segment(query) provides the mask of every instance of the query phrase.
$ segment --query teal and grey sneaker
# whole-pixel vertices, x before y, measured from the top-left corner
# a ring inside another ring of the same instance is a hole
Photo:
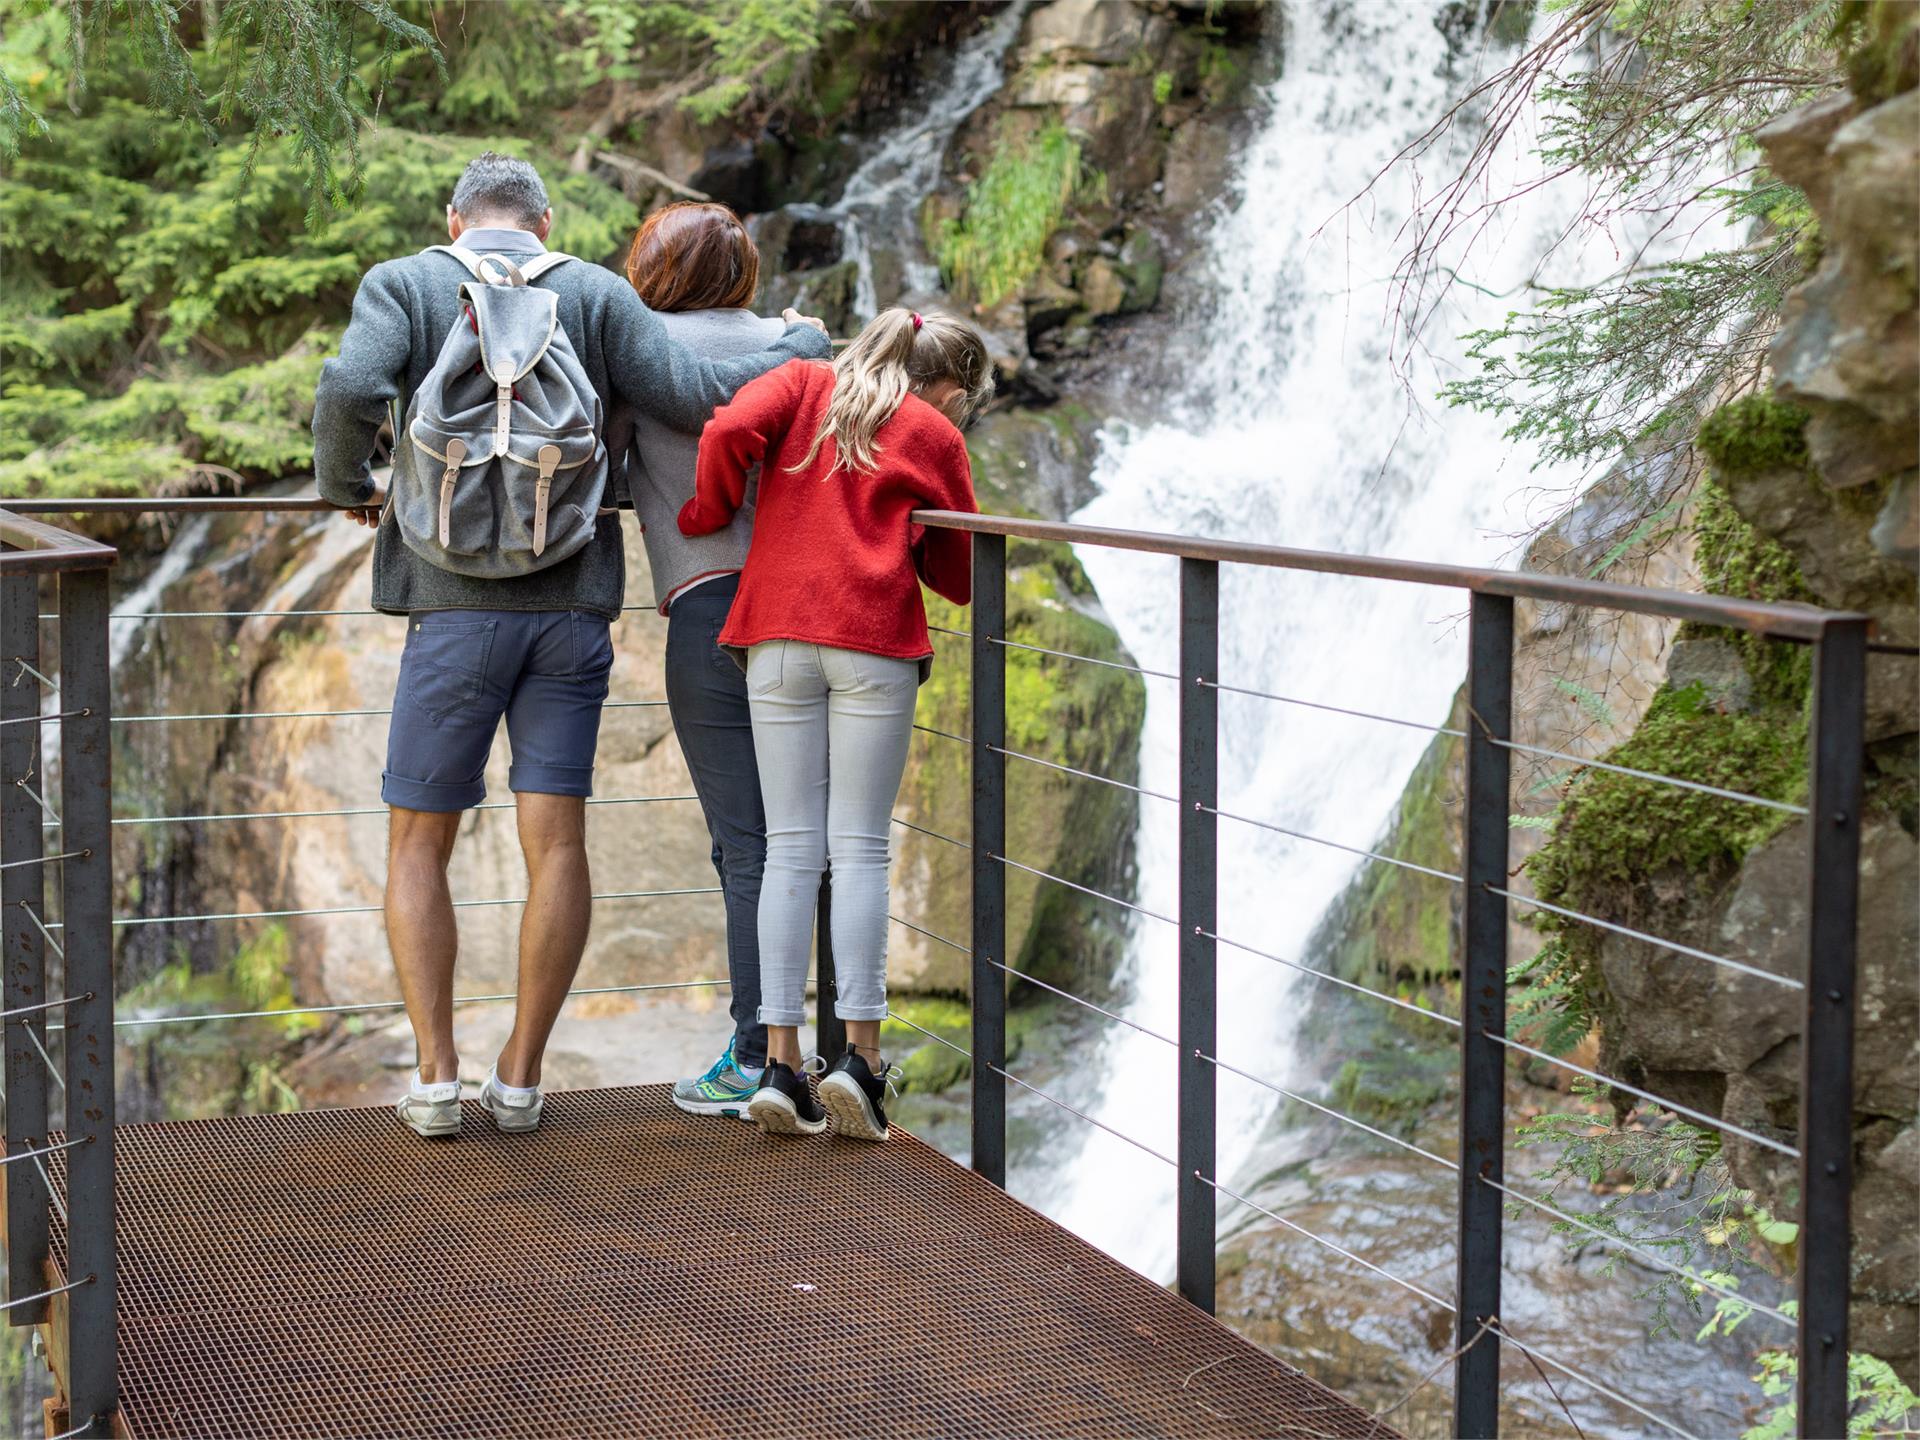
[[[480,1094],[480,1104],[493,1118],[499,1130],[510,1133],[531,1131],[539,1127],[543,1106],[543,1098],[539,1087],[510,1088],[498,1079],[496,1067],[490,1069]]]
[[[761,1068],[746,1069],[737,1062],[734,1040],[730,1040],[726,1049],[707,1071],[697,1078],[681,1079],[675,1083],[672,1096],[674,1103],[684,1111],[698,1115],[718,1115],[749,1121],[748,1106],[763,1074]]]
[[[443,1138],[459,1135],[462,1123],[460,1085],[457,1080],[432,1084],[423,1084],[416,1069],[412,1075],[408,1091],[400,1100],[396,1108],[400,1120],[421,1136],[429,1138]]]

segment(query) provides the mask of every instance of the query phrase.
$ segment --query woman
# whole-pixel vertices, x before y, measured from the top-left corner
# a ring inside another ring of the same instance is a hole
[[[908,751],[916,692],[932,658],[919,580],[960,605],[970,599],[970,545],[965,533],[914,525],[914,509],[975,510],[967,451],[960,430],[992,392],[991,366],[981,335],[958,319],[895,308],[880,315],[834,364],[791,362],[743,388],[709,423],[701,439],[696,494],[681,513],[679,530],[690,537],[727,532],[753,492],[751,473],[759,465],[758,521],[721,644],[746,653],[747,683],[770,840],[758,928],[769,1058],[748,1113],[770,1135],[818,1134],[829,1112],[840,1135],[884,1141],[887,1065],[878,1048],[885,996],[890,823]],[[839,1013],[850,1043],[811,1096],[798,1042],[818,887],[829,860],[835,882],[831,918]]]
[[[717,643],[736,591],[753,526],[752,486],[731,524],[699,538],[682,536],[675,519],[693,492],[698,438],[638,417],[628,471],[629,494],[644,533],[657,604],[668,620],[666,691],[670,714],[712,837],[712,858],[723,891],[734,1034],[705,1074],[675,1083],[673,1101],[689,1113],[744,1118],[766,1056],[766,1030],[757,1017],[761,1002],[757,919],[767,838],[744,674]],[[760,255],[737,214],[721,204],[682,202],[657,210],[640,226],[625,269],[640,299],[660,315],[669,335],[703,356],[718,359],[762,351],[786,329],[782,321],[762,319],[748,309],[756,293]]]

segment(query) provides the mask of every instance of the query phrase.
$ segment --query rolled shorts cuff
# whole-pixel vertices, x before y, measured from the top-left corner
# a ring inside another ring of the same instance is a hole
[[[866,1006],[849,1006],[836,1003],[835,1010],[837,1017],[843,1021],[865,1022],[870,1021],[881,1021],[887,1018],[888,1010],[884,1003],[876,1007]]]
[[[386,771],[382,774],[382,801],[390,806],[431,813],[453,813],[472,808],[485,800],[486,791],[483,779],[461,784],[450,784],[411,780]]]
[[[805,1010],[784,1011],[763,1005],[758,1012],[758,1021],[764,1025],[790,1027],[798,1027],[805,1023]]]
[[[511,791],[517,793],[537,793],[588,798],[592,793],[593,767],[577,767],[546,764],[515,764],[510,767],[508,784]]]

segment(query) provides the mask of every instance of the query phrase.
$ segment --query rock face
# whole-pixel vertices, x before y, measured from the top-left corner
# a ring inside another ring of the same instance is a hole
[[[1920,206],[1912,179],[1920,165],[1920,91],[1911,91],[1861,113],[1851,96],[1838,96],[1790,113],[1760,132],[1760,140],[1774,171],[1805,190],[1821,223],[1822,257],[1812,276],[1788,297],[1771,357],[1778,393],[1811,411],[1807,436],[1814,463],[1828,484],[1843,489],[1875,484],[1913,471],[1920,448],[1916,395],[1920,392]]]

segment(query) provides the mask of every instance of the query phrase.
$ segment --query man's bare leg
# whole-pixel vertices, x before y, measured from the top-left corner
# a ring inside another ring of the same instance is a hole
[[[415,1035],[420,1080],[428,1085],[458,1079],[458,1062],[453,1031],[452,1000],[457,931],[446,872],[463,813],[434,813],[391,807],[385,913],[387,935],[407,1013]]]
[[[551,1031],[576,975],[591,925],[591,878],[585,843],[584,801],[581,797],[519,792],[515,797],[520,840],[528,871],[529,889],[520,932],[519,985],[513,1030],[498,1059],[496,1072],[501,1083],[517,1088],[539,1084],[542,1059]]]

